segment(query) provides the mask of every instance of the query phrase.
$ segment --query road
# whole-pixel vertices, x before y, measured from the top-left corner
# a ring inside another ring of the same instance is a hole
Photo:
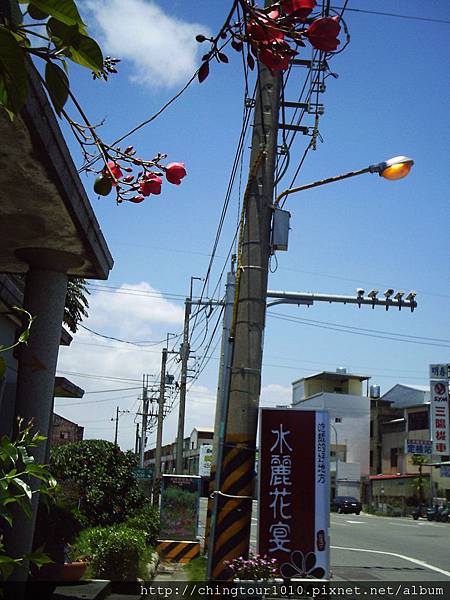
[[[331,562],[332,576],[334,580],[363,581],[450,581],[450,523],[435,523],[424,520],[414,521],[410,518],[397,518],[381,517],[364,514],[357,515],[342,515],[332,512],[330,518]],[[256,551],[257,521],[257,501],[253,505],[251,536],[251,548]],[[201,512],[205,514],[205,508]]]

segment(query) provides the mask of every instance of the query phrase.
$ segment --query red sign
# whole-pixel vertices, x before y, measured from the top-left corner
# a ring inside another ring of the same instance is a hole
[[[276,559],[280,567],[280,575],[285,578],[302,578],[306,577],[329,578],[329,537],[328,533],[329,519],[329,424],[327,411],[306,411],[291,409],[270,409],[262,408],[260,415],[259,508],[258,553]]]

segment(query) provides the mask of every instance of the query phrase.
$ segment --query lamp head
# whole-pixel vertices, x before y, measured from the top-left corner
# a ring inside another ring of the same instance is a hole
[[[394,298],[399,301],[401,301],[402,297],[404,296],[404,292],[401,290],[400,290],[395,294]]]
[[[394,294],[394,289],[390,288],[389,288],[384,292],[384,296],[388,299]]]
[[[406,297],[406,300],[411,301],[413,301],[417,295],[415,291],[410,291]]]
[[[375,165],[371,165],[369,168],[370,172],[378,172],[379,175],[389,180],[396,180],[401,179],[408,175],[414,163],[413,159],[405,156],[397,156]]]
[[[356,293],[357,291],[357,297],[359,298],[363,298],[364,296],[365,290],[362,288],[357,288]]]
[[[373,300],[375,300],[378,294],[378,290],[377,289],[373,289],[368,293],[368,297],[369,297]]]

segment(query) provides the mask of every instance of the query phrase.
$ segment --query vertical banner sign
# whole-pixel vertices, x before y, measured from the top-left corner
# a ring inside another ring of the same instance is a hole
[[[195,541],[197,538],[197,529],[201,478],[199,476],[169,475],[163,474],[162,481],[160,515],[160,532],[159,537],[164,540],[185,541]]]
[[[450,455],[449,436],[449,383],[448,379],[431,379],[430,384],[430,406],[431,428],[431,437],[433,444],[433,454],[438,455]]]
[[[307,411],[288,409],[276,409],[263,408],[260,412],[259,507],[258,532],[258,553],[275,559],[279,565],[280,576],[286,579],[297,578],[329,579],[329,511],[330,499],[329,476],[329,419],[327,411]]]

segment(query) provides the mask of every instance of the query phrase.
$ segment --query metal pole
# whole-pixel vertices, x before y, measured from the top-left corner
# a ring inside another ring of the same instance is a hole
[[[168,350],[165,347],[162,351],[161,373],[158,409],[157,433],[155,453],[155,467],[154,476],[155,482],[153,494],[153,503],[156,507],[159,502],[161,471],[162,438],[164,413],[165,387],[166,367]]]
[[[185,312],[184,319],[183,342],[181,348],[181,363],[180,386],[179,411],[178,420],[178,427],[176,445],[176,474],[183,474],[183,453],[184,433],[185,411],[187,375],[188,362],[190,349],[189,342],[189,320],[191,311],[192,291],[192,279],[191,282],[191,290],[190,297],[185,299]]]
[[[147,429],[148,407],[147,386],[145,385],[143,389],[142,415],[141,439],[140,450],[140,459],[139,463],[141,468],[145,467],[144,466],[144,460],[146,439]]]
[[[336,451],[335,456],[335,496],[338,496],[338,464],[339,460],[338,459],[338,436],[336,427],[334,426],[330,423],[330,427],[334,430],[335,436]]]
[[[219,495],[214,536],[210,537],[211,578],[221,580],[230,578],[230,573],[223,562],[249,552],[252,501],[254,485],[254,469],[261,375],[263,336],[265,321],[270,239],[278,124],[278,116],[281,78],[280,73],[273,73],[264,65],[260,64],[256,98],[249,180],[245,196],[245,219],[238,263],[238,300],[236,306],[234,324],[234,345],[226,426],[224,438],[220,480],[216,480],[216,490],[229,496]]]

